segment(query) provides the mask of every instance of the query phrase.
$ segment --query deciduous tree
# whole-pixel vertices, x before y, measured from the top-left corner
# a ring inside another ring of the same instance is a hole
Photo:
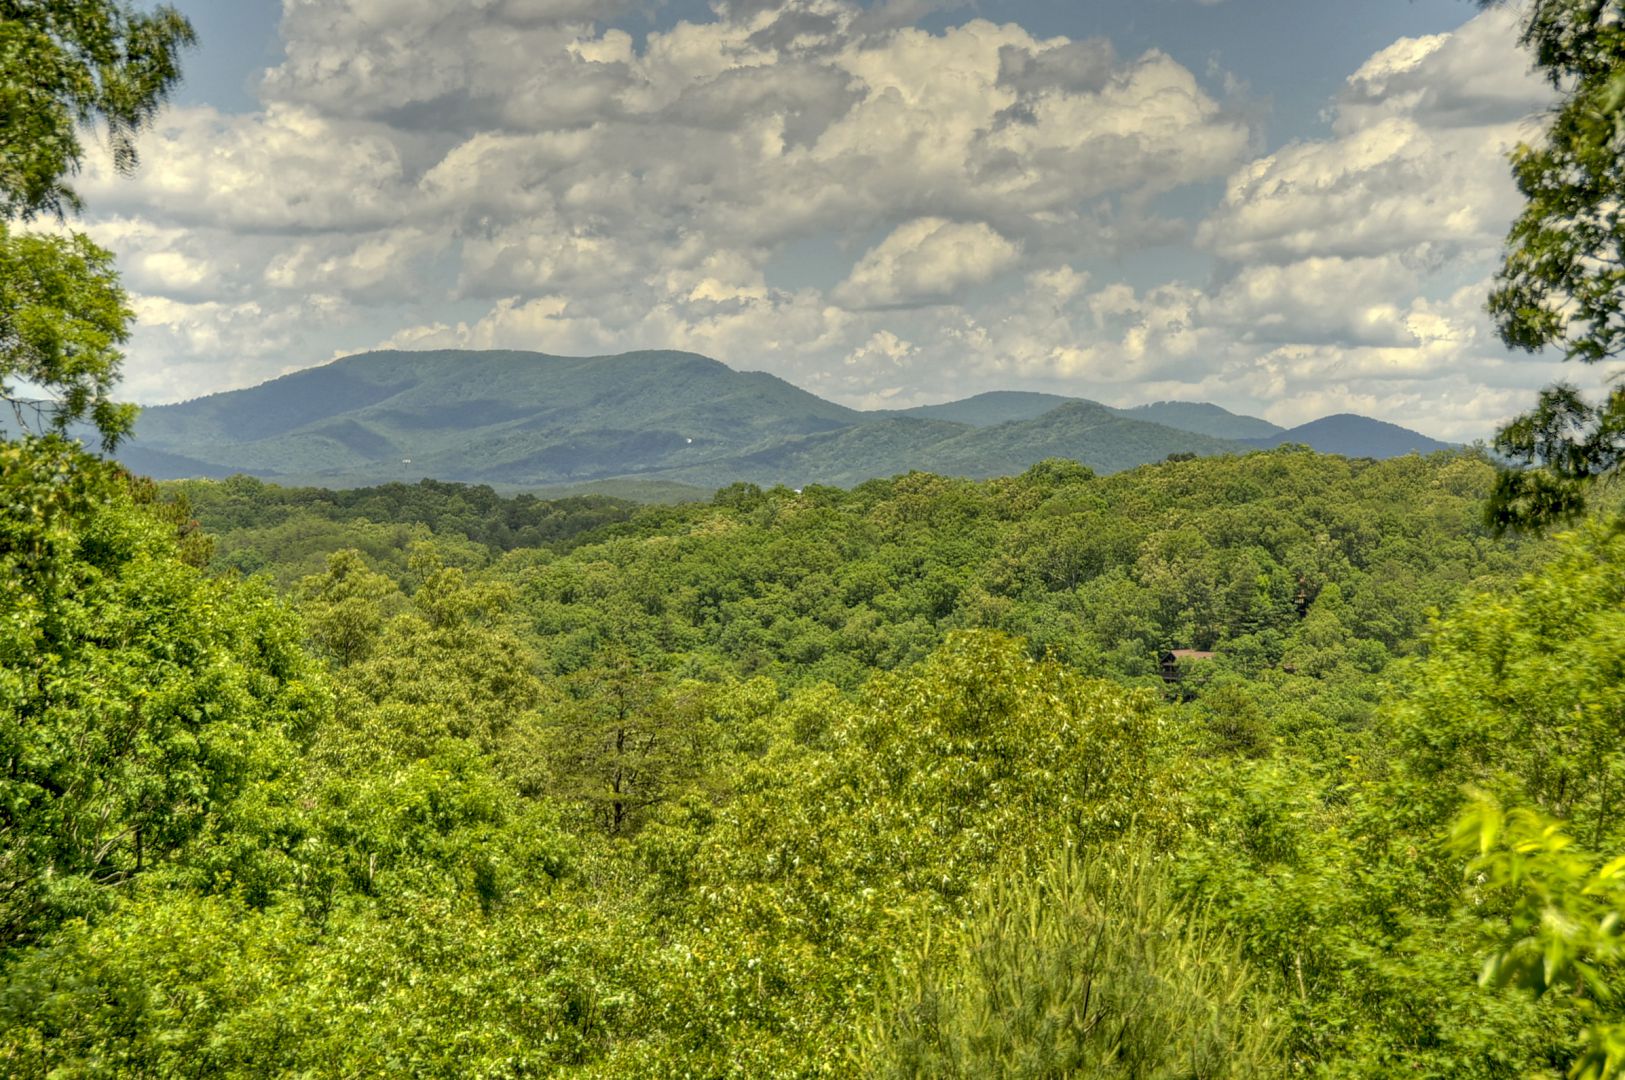
[[[1625,157],[1625,29],[1618,0],[1534,0],[1524,18],[1522,40],[1533,51],[1536,68],[1564,95],[1543,137],[1512,152],[1513,172],[1527,205],[1508,235],[1504,262],[1488,306],[1507,345],[1535,352],[1557,348],[1565,358],[1593,365],[1618,358],[1625,349]],[[1599,401],[1589,401],[1572,386],[1560,384],[1543,391],[1534,409],[1513,421],[1496,436],[1496,448],[1530,468],[1502,472],[1487,514],[1498,528],[1538,526],[1574,517],[1585,509],[1588,480],[1617,470],[1625,458],[1625,388],[1616,387]]]
[[[132,315],[114,269],[112,255],[82,235],[46,236],[12,232],[7,222],[79,210],[81,200],[69,182],[83,161],[82,130],[99,124],[105,129],[116,170],[127,173],[137,165],[136,136],[155,116],[180,78],[179,55],[195,38],[189,22],[170,6],[146,14],[110,0],[0,0],[0,399],[13,406],[17,425],[25,431],[64,431],[72,424],[89,420],[109,450],[131,429],[135,411],[110,399]]]

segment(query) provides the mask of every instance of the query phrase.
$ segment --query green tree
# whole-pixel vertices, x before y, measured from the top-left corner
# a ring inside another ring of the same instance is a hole
[[[1481,977],[1486,986],[1515,986],[1574,1020],[1578,1045],[1569,1048],[1569,1075],[1577,1080],[1601,1080],[1625,1075],[1625,1014],[1619,990],[1625,971],[1625,859],[1612,857],[1625,848],[1619,792],[1625,788],[1625,746],[1619,718],[1625,714],[1625,531],[1594,525],[1560,541],[1558,557],[1509,596],[1479,598],[1441,626],[1395,735],[1409,783],[1397,798],[1440,833],[1454,819],[1452,856],[1473,858],[1468,867],[1468,904],[1495,945]],[[1477,790],[1472,800],[1459,793],[1464,782]]]
[[[328,706],[318,676],[299,648],[299,626],[263,588],[207,578],[180,557],[176,527],[141,505],[112,467],[58,438],[0,445],[0,618],[0,948],[62,916],[96,909],[108,890],[150,870],[194,865],[197,845],[230,830],[283,771]]]
[[[1514,806],[1531,806],[1570,823],[1595,848],[1625,842],[1625,731],[1619,720],[1625,713],[1625,530],[1593,526],[1554,544],[1558,555],[1509,594],[1475,596],[1437,626],[1429,642],[1429,657],[1403,698],[1392,705],[1384,740],[1401,763],[1402,791],[1395,798],[1430,827],[1442,827],[1462,806],[1461,786],[1471,784]]]
[[[80,209],[80,198],[66,180],[82,165],[81,131],[88,125],[104,124],[117,170],[127,173],[138,164],[136,136],[155,116],[180,78],[180,51],[196,41],[191,24],[167,4],[150,13],[134,11],[126,4],[107,0],[0,0],[0,218],[13,219]]]
[[[399,598],[399,589],[390,579],[369,569],[363,555],[354,549],[345,549],[328,555],[326,573],[305,578],[299,585],[301,607],[312,643],[338,666],[343,667],[367,659],[392,612],[390,601]]]
[[[633,831],[653,809],[677,795],[684,784],[700,775],[711,726],[695,696],[672,693],[666,677],[648,669],[623,649],[613,647],[561,681],[568,696],[553,716],[549,760],[565,794],[584,802],[607,835],[622,835]]]
[[[117,278],[112,255],[79,233],[66,237],[13,233],[0,220],[0,399],[11,406],[19,430],[64,432],[71,424],[89,419],[100,432],[104,449],[111,450],[134,423],[135,408],[111,401],[123,354],[116,347],[125,341],[133,314]],[[27,400],[24,394],[48,394],[47,401]]]
[[[1617,358],[1625,348],[1625,223],[1619,211],[1625,200],[1625,31],[1618,3],[1601,0],[1535,0],[1525,15],[1521,40],[1533,51],[1536,67],[1564,95],[1542,140],[1517,147],[1512,156],[1513,174],[1528,203],[1508,235],[1505,259],[1488,306],[1507,345],[1535,352],[1557,347],[1566,358],[1594,364]],[[1625,388],[1616,388],[1600,401],[1590,402],[1572,386],[1559,384],[1542,392],[1535,407],[1497,434],[1496,449],[1533,468],[1502,472],[1487,512],[1497,528],[1537,526],[1575,517],[1585,508],[1587,481],[1617,470],[1625,456]]]
[[[1480,981],[1491,986],[1512,985],[1538,996],[1568,997],[1583,1021],[1580,1050],[1568,1069],[1571,1080],[1612,1080],[1625,1074],[1625,1015],[1616,989],[1625,964],[1625,934],[1621,934],[1621,914],[1625,909],[1625,855],[1606,860],[1580,849],[1566,823],[1525,807],[1507,812],[1492,798],[1480,797],[1458,818],[1452,837],[1458,851],[1476,855],[1468,868],[1474,900],[1480,904],[1499,901],[1508,908],[1499,946],[1486,963]]]
[[[13,233],[7,222],[80,209],[80,199],[68,182],[82,162],[81,130],[99,123],[105,127],[116,170],[128,173],[137,163],[135,137],[155,116],[180,78],[179,53],[195,39],[190,23],[171,7],[144,14],[109,0],[0,0],[0,399],[11,405],[21,429],[62,432],[72,423],[90,420],[109,451],[133,424],[134,410],[111,401],[131,314],[109,253],[78,233],[63,237]],[[48,396],[46,402],[26,401],[23,394]]]

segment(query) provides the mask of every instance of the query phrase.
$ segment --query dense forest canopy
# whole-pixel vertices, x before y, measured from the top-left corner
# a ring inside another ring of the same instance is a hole
[[[984,481],[913,472],[848,488],[725,486],[707,502],[647,507],[595,496],[553,501],[436,481],[334,492],[233,478],[155,486],[62,436],[67,423],[89,419],[115,444],[130,416],[109,398],[129,314],[106,255],[87,241],[1,232],[0,376],[53,391],[41,431],[0,442],[0,1065],[14,1077],[266,1075],[1108,1077],[1615,1077],[1625,1071],[1620,915],[1625,894],[1625,523],[1606,463],[1569,476],[1592,510],[1565,534],[1500,535],[1508,475],[1478,451],[1359,460],[1293,447],[1151,464],[1105,477],[1064,458]],[[47,75],[0,127],[1,203],[8,223],[72,205],[77,142],[39,143],[36,131],[102,117],[119,148],[165,96],[191,29],[175,14],[48,2],[0,5],[0,66]],[[1535,4],[1530,37],[1577,97],[1618,83],[1619,29],[1590,5]]]
[[[6,970],[10,1068],[206,1073],[297,1071],[661,1074],[1170,1075],[1193,1053],[1203,1074],[1513,1075],[1579,1046],[1586,1010],[1476,985],[1517,901],[1467,897],[1450,826],[1470,805],[1462,785],[1567,816],[1605,851],[1614,826],[1605,782],[1586,762],[1611,761],[1619,660],[1610,658],[1618,536],[1604,527],[1560,541],[1495,540],[1480,519],[1495,467],[1471,454],[1361,462],[1290,449],[1166,464],[1105,478],[1058,460],[1013,478],[973,483],[917,474],[847,490],[726,488],[707,504],[641,508],[533,501],[442,483],[328,494],[245,481],[195,482],[75,510],[83,536],[140,519],[177,574],[298,626],[298,651],[239,674],[193,672],[186,686],[243,681],[241,704],[192,724],[255,750],[184,833],[112,848],[118,875],[89,864],[15,922]],[[1176,647],[1214,652],[1165,681],[1158,656]],[[1539,716],[1599,715],[1599,727],[1553,730]],[[515,544],[499,523],[552,533]]]

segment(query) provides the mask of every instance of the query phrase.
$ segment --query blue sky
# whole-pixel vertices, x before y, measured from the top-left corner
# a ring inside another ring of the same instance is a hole
[[[849,0],[673,0],[464,0],[176,0],[201,35],[182,93],[146,142],[144,169],[128,181],[88,167],[86,228],[118,253],[140,317],[125,382],[138,401],[172,401],[242,385],[370,347],[519,347],[566,354],[681,347],[776,375],[861,408],[937,401],[999,387],[1050,390],[1121,404],[1168,398],[1210,401],[1285,423],[1354,410],[1454,439],[1482,437],[1562,369],[1547,358],[1508,355],[1481,314],[1483,296],[1517,200],[1503,165],[1506,147],[1536,135],[1548,95],[1517,48],[1515,12],[1482,13],[1466,0],[1148,0],[853,3]]]
[[[983,0],[979,3],[949,4],[919,19],[916,24],[940,30],[972,18],[1018,23],[1040,36],[1107,36],[1126,52],[1160,48],[1193,70],[1202,71],[1211,63],[1238,75],[1272,103],[1271,135],[1278,140],[1310,136],[1325,125],[1320,115],[1347,75],[1370,55],[1400,37],[1452,31],[1475,13],[1468,0],[1370,0],[1360,3],[1278,0],[1230,0],[1204,5],[1183,0]],[[281,60],[281,0],[179,0],[175,5],[193,21],[203,46],[189,61],[187,82],[178,100],[242,112],[254,107],[253,85],[258,71]],[[711,18],[709,3],[689,1],[658,4],[613,22],[635,34],[668,29],[679,20],[701,21]]]

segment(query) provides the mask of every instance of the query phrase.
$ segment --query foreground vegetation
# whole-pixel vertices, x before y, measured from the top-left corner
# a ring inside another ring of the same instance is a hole
[[[173,10],[36,0],[0,20],[0,276],[0,394],[25,432],[0,442],[0,1066],[16,1077],[345,1075],[626,1076],[1616,1077],[1625,1071],[1621,914],[1625,907],[1625,522],[1617,503],[1619,393],[1596,405],[1558,387],[1499,441],[1535,468],[1510,474],[1471,454],[1356,462],[1295,448],[1150,466],[1105,479],[1065,459],[979,484],[916,473],[843,490],[727,487],[709,504],[645,509],[594,497],[553,503],[434,483],[345,493],[281,490],[241,478],[158,490],[63,437],[84,422],[113,450],[134,419],[111,395],[130,314],[107,253],[83,236],[10,232],[11,222],[74,208],[81,122],[104,121],[120,168],[172,86],[192,28]],[[1624,36],[1599,4],[1536,0],[1524,24],[1539,65],[1567,94],[1547,149],[1517,156],[1528,198],[1492,308],[1509,342],[1596,362],[1618,354],[1620,283],[1600,252],[1615,242]],[[1501,525],[1579,522],[1550,540],[1497,539],[1481,522]]]
[[[1519,1076],[1560,1073],[1609,1031],[1611,999],[1479,984],[1488,958],[1517,983],[1543,929],[1530,889],[1625,845],[1618,817],[1625,537],[1601,524],[1552,541],[1495,540],[1478,523],[1494,468],[1465,454],[1362,463],[1291,449],[1154,466],[1104,479],[1065,461],[981,484],[916,474],[844,491],[727,488],[709,505],[541,504],[443,484],[331,495],[236,480],[152,489],[49,439],[7,449],[5,571],[6,788],[0,1058],[8,1075],[425,1074],[1058,1076]],[[1529,847],[1530,820],[1562,819],[1561,866]],[[1165,683],[1157,653],[1174,645],[1217,652]],[[1611,959],[1578,942],[1579,971],[1606,984]],[[550,529],[514,543],[498,523]]]

